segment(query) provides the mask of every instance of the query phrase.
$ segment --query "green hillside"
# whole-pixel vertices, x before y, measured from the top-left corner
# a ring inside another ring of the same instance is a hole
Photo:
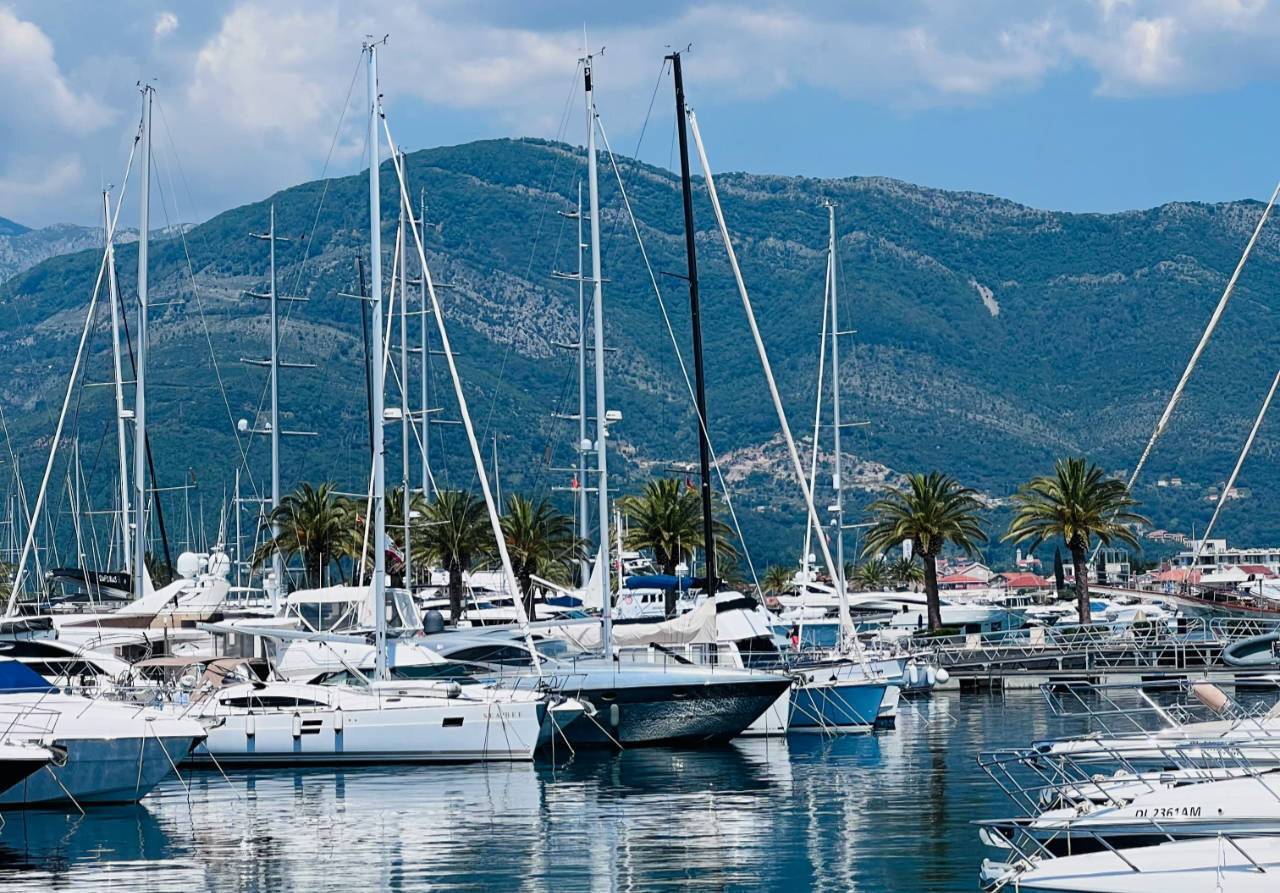
[[[1110,216],[1039,211],[986,195],[944,192],[880,178],[811,179],[726,173],[717,180],[743,269],[796,432],[811,430],[827,226],[824,199],[837,203],[843,324],[858,331],[843,344],[845,415],[871,421],[845,440],[867,487],[892,472],[939,467],[998,498],[1064,453],[1087,453],[1112,470],[1131,469],[1262,209],[1254,202],[1172,205]],[[182,303],[153,310],[149,418],[163,487],[195,474],[192,513],[203,511],[210,537],[243,446],[259,487],[266,472],[266,443],[236,439],[234,423],[264,407],[265,372],[237,360],[266,355],[265,304],[241,293],[264,288],[266,245],[246,236],[267,226],[267,201],[275,201],[279,231],[296,239],[279,250],[281,292],[307,296],[282,327],[282,355],[317,367],[285,372],[281,389],[287,428],[317,430],[321,436],[286,440],[284,462],[287,481],[330,479],[362,490],[367,444],[359,304],[337,293],[355,291],[355,252],[367,249],[365,176],[299,185],[259,203],[232,210],[152,248],[153,301]],[[536,140],[497,140],[418,152],[407,157],[411,192],[426,201],[426,244],[465,381],[473,415],[486,440],[497,434],[504,492],[568,485],[570,475],[549,470],[571,464],[576,425],[551,416],[576,410],[575,361],[554,343],[576,339],[577,288],[550,275],[575,269],[573,224],[555,212],[572,211],[586,166],[580,150]],[[1138,492],[1157,524],[1186,532],[1203,527],[1212,509],[1205,493],[1226,478],[1275,368],[1271,305],[1280,279],[1280,238],[1267,231]],[[751,549],[760,559],[791,560],[798,551],[802,515],[777,438],[777,425],[708,203],[699,193],[697,210],[712,439],[726,465]],[[697,456],[693,412],[611,169],[602,166],[601,189],[610,408],[622,410],[610,466],[629,482]],[[89,251],[50,259],[0,287],[0,317],[7,330],[0,357],[11,371],[0,389],[11,437],[30,488],[38,479],[100,257]],[[678,180],[668,171],[627,162],[621,171],[655,271],[684,271]],[[1264,498],[1280,475],[1275,424],[1267,423],[1238,484],[1252,493],[1225,511],[1219,533],[1241,542],[1280,541],[1280,524]],[[96,508],[108,508],[114,461],[109,388],[94,387],[76,398],[82,459]],[[458,427],[436,425],[431,452],[442,483],[470,484],[471,463]],[[688,355],[687,295],[679,279],[658,276],[681,348]],[[384,272],[389,276],[397,195],[390,165],[384,166]],[[95,341],[89,379],[103,382],[109,373],[104,313]],[[136,245],[117,249],[123,294],[135,300]],[[432,403],[456,419],[443,363],[436,357]],[[399,434],[389,431],[388,480],[399,480]],[[1157,478],[1182,477],[1183,488],[1156,488]]]

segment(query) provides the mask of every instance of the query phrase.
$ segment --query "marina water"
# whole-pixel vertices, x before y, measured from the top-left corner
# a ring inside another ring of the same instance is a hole
[[[970,820],[1009,814],[1009,803],[974,763],[978,752],[1083,730],[1077,723],[1052,716],[1037,691],[1012,691],[1001,695],[941,693],[903,705],[895,731],[859,736],[792,735],[785,739],[745,739],[719,748],[564,753],[530,764],[442,767],[403,766],[333,769],[181,772],[136,806],[95,808],[85,815],[35,811],[9,813],[0,836],[0,890],[248,891],[358,889],[415,890],[748,890],[977,891],[982,848]]]

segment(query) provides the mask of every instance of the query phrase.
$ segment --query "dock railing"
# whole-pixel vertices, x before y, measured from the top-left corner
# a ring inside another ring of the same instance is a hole
[[[1234,642],[1263,634],[1280,633],[1280,620],[1223,617],[1131,622],[1127,623],[1030,627],[986,633],[914,637],[914,643],[948,671],[970,669],[992,674],[1008,671],[1080,672],[1131,671],[1149,670],[1153,672],[1206,668],[1224,668],[1222,649]]]

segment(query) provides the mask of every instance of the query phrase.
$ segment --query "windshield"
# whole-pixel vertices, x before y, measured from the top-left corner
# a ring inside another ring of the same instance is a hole
[[[550,659],[569,659],[589,653],[576,644],[558,639],[547,639],[536,642],[535,646],[539,654]]]

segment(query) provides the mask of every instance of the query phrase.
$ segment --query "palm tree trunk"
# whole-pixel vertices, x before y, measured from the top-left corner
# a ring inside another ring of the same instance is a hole
[[[526,571],[522,568],[518,576],[518,581],[524,603],[526,615],[530,621],[536,620],[535,611],[535,601],[531,573]]]
[[[463,579],[461,566],[456,563],[449,563],[449,594],[450,616],[451,622],[455,624],[460,621],[463,601]]]
[[[936,630],[942,627],[936,560],[936,556],[925,554],[923,560],[928,619],[929,630]]]
[[[1070,547],[1074,567],[1075,583],[1079,620],[1080,624],[1091,624],[1091,610],[1089,592],[1087,557],[1084,545],[1072,543]]]

